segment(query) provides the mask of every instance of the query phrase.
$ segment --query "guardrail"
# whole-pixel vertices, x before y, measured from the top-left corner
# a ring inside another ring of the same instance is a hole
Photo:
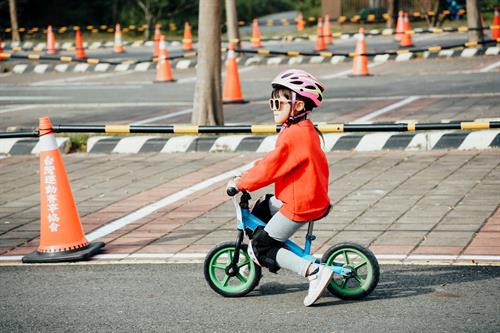
[[[57,133],[96,133],[119,134],[176,134],[178,135],[195,134],[271,134],[279,132],[282,126],[278,125],[241,125],[219,126],[175,125],[83,125],[62,124],[53,126],[53,130]],[[500,128],[500,121],[486,121],[482,122],[466,121],[459,121],[447,123],[392,123],[386,124],[382,123],[378,124],[337,124],[319,123],[314,125],[320,132],[325,133],[362,132],[407,132],[437,130],[474,130],[495,129]],[[38,130],[34,129],[30,131],[6,132],[0,132],[0,138],[15,138],[38,137]]]

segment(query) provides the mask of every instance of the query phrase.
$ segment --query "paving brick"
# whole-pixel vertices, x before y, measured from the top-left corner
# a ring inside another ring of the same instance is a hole
[[[463,247],[459,246],[418,246],[413,252],[412,250],[412,254],[425,255],[459,255],[463,249]]]
[[[414,247],[415,246],[409,245],[372,245],[368,248],[372,251],[377,255],[388,254],[400,254],[405,255],[409,254]]]

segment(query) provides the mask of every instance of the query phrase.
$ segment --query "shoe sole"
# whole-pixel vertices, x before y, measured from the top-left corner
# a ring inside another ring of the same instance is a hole
[[[309,304],[307,304],[304,302],[305,307],[313,305],[317,300],[319,300],[327,287],[331,281],[333,277],[333,271],[332,271],[328,280],[328,281],[321,290],[317,297]]]

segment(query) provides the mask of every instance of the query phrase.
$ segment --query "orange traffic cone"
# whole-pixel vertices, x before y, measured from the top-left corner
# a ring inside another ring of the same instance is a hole
[[[124,53],[125,51],[125,49],[123,45],[122,34],[120,24],[116,24],[115,28],[114,45],[114,52],[117,53]]]
[[[243,98],[239,76],[237,63],[233,43],[229,43],[229,49],[227,57],[226,66],[226,75],[224,83],[223,98],[223,104],[233,104],[248,103]]]
[[[493,22],[491,28],[491,38],[494,40],[496,40],[500,38],[500,17],[499,8],[497,5],[495,8]]]
[[[325,18],[323,30],[323,33],[325,45],[329,45],[333,44],[333,39],[331,30],[330,17],[329,15],[326,15]]]
[[[85,50],[83,44],[83,38],[80,30],[77,26],[76,30],[75,41],[75,58],[78,59],[82,59],[86,58],[86,55]]]
[[[3,41],[1,37],[0,38],[0,61],[2,61],[6,59],[6,58],[1,55],[4,51],[3,46]]]
[[[411,32],[410,34],[411,28],[411,24],[410,26],[409,18],[407,13],[404,13],[404,25],[405,33],[404,33],[400,42],[400,47],[411,47],[413,46],[412,37]]]
[[[305,27],[305,22],[302,13],[299,13],[296,19],[296,27],[297,31],[303,31]]]
[[[159,50],[159,55],[157,65],[157,70],[156,79],[153,83],[173,82],[174,81],[168,56],[168,51],[166,47],[165,36],[161,35],[160,37]]]
[[[252,35],[251,39],[252,47],[254,48],[258,48],[262,47],[260,30],[259,28],[259,24],[257,19],[254,19],[252,23]]]
[[[51,25],[49,25],[47,29],[47,54],[51,55],[56,54],[57,54],[57,50],[55,46],[55,36]]]
[[[85,238],[79,215],[74,201],[69,181],[65,169],[61,154],[57,146],[54,130],[48,116],[39,119],[40,151],[40,243],[36,251],[22,258],[23,263],[45,263],[84,260],[97,253],[105,244],[101,242],[89,243]]]
[[[364,28],[360,28],[359,30],[357,43],[356,44],[354,60],[353,61],[352,76],[369,76],[368,69],[368,56],[360,54],[366,54],[367,50],[366,43],[364,35]]]
[[[399,12],[396,28],[396,33],[395,38],[397,41],[401,41],[402,38],[404,33],[404,19],[403,15],[404,13],[401,9]]]
[[[322,51],[326,50],[325,42],[323,34],[323,20],[322,18],[318,18],[317,33],[317,37],[315,46],[315,50],[318,51]]]
[[[160,29],[160,24],[156,24],[155,27],[154,40],[154,44],[153,57],[155,57],[155,58],[159,56],[159,48],[161,32]]]
[[[188,51],[189,51],[193,50],[192,41],[192,35],[191,28],[189,22],[185,22],[184,32],[183,41],[183,50]]]

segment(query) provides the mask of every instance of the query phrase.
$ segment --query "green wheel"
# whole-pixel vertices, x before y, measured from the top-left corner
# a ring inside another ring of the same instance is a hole
[[[356,243],[341,243],[329,248],[320,261],[330,266],[339,266],[352,269],[353,273],[351,277],[346,277],[342,275],[335,274],[327,288],[334,295],[345,300],[356,300],[364,298],[372,292],[378,284],[380,272],[378,262],[373,253],[368,249]]]
[[[252,261],[247,253],[247,244],[241,244],[240,254],[236,269],[232,270],[231,263],[235,252],[236,242],[223,242],[214,247],[207,255],[204,262],[204,274],[208,284],[217,293],[225,297],[241,297],[252,291],[258,284],[262,275],[261,268]]]

